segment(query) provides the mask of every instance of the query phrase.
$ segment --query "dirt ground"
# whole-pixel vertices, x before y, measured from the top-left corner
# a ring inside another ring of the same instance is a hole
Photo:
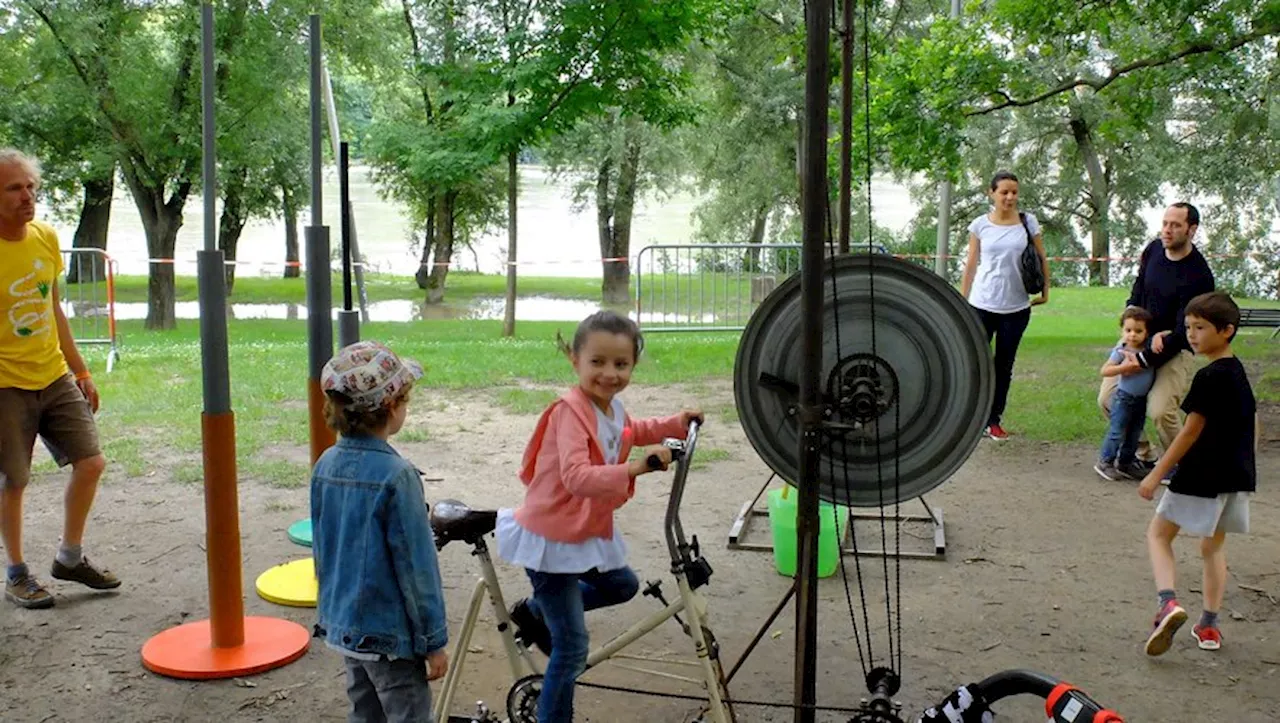
[[[1276,721],[1280,704],[1280,530],[1277,520],[1280,438],[1276,410],[1268,410],[1268,432],[1260,467],[1261,491],[1254,501],[1253,534],[1228,542],[1231,577],[1223,612],[1224,650],[1200,652],[1186,631],[1168,655],[1150,660],[1140,651],[1155,604],[1142,534],[1154,506],[1137,497],[1134,483],[1104,483],[1092,473],[1093,447],[984,442],[955,478],[926,497],[944,511],[949,549],[946,561],[904,560],[900,566],[904,689],[899,696],[912,716],[952,687],[1010,667],[1028,667],[1070,680],[1135,721]],[[137,479],[113,468],[102,485],[86,549],[126,581],[118,594],[93,594],[67,584],[54,584],[58,605],[54,610],[28,611],[0,603],[0,720],[13,723],[95,720],[147,721],[344,721],[345,695],[339,656],[318,643],[297,663],[250,679],[194,683],[161,678],[142,668],[139,648],[153,633],[208,615],[201,488],[173,482],[171,470],[158,466]],[[683,512],[686,531],[697,534],[716,573],[706,591],[726,667],[732,664],[790,586],[767,553],[726,550],[729,522],[769,476],[736,423],[716,418],[733,403],[727,384],[672,388],[639,388],[624,395],[633,415],[658,414],[695,401],[710,413]],[[514,505],[521,494],[514,472],[534,416],[506,414],[483,394],[419,395],[409,423],[429,429],[428,442],[397,445],[428,474],[427,499],[457,498],[477,507]],[[308,553],[285,538],[287,525],[307,515],[307,488],[275,489],[245,479],[240,488],[246,612],[313,623],[313,610],[274,606],[257,597],[253,583],[262,570]],[[854,705],[865,691],[840,573],[821,582],[819,701],[830,706]],[[784,702],[791,700],[794,608],[789,606],[729,686],[736,699]],[[641,579],[667,578],[661,527],[670,476],[644,477],[636,497],[619,515]],[[697,715],[696,703],[582,689],[578,698],[579,721],[682,721]],[[455,712],[470,712],[477,698],[501,709],[509,681],[495,632],[478,631]],[[27,496],[26,553],[35,568],[44,568],[59,539],[62,475],[38,478]],[[455,543],[440,554],[454,630],[460,622],[477,572],[468,551]],[[887,662],[884,573],[879,560],[861,560],[876,664]],[[656,608],[654,599],[639,597],[624,607],[588,617],[597,642]],[[606,666],[589,674],[587,680],[692,694],[697,687]],[[1193,541],[1178,544],[1182,601],[1198,614],[1198,553]],[[674,623],[631,650],[669,657],[692,650]],[[999,707],[1004,721],[1044,721],[1036,701],[1010,701]],[[528,591],[522,571],[499,565],[506,595],[511,601]],[[741,721],[790,721],[789,710],[739,707]],[[929,550],[928,530],[906,527],[903,548]],[[854,607],[862,617],[853,557],[845,557]],[[767,542],[768,520],[757,519],[753,539]],[[272,452],[304,460],[305,448]],[[860,527],[864,542],[880,530]],[[848,720],[833,712],[820,720]]]

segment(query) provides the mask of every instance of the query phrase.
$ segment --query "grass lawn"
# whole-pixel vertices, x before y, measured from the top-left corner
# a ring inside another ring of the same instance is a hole
[[[99,418],[105,450],[114,463],[137,475],[145,470],[144,458],[158,453],[179,457],[176,479],[193,483],[201,480],[199,414],[202,404],[200,349],[197,321],[180,321],[177,330],[148,333],[139,322],[121,322],[122,358],[112,374],[103,373],[105,351],[96,347],[85,349],[105,401]],[[1117,336],[1116,316],[1124,301],[1124,289],[1056,289],[1050,305],[1037,308],[1020,351],[1006,420],[1022,440],[1056,442],[1097,442],[1104,431],[1095,403],[1098,369]],[[573,382],[571,368],[554,348],[555,333],[571,334],[574,322],[521,322],[515,339],[501,339],[499,321],[431,321],[368,324],[361,336],[384,341],[399,352],[420,359],[428,369],[422,387],[473,392],[512,412],[534,413],[551,399],[553,391],[519,388],[524,381],[565,386]],[[238,455],[242,474],[285,487],[306,483],[305,469],[296,463],[260,453],[272,445],[306,445],[307,439],[305,384],[307,373],[306,325],[303,321],[249,320],[232,322],[229,328],[233,402],[238,424]],[[731,378],[738,337],[736,333],[650,334],[645,358],[637,370],[634,384],[702,383]],[[1280,403],[1280,341],[1267,341],[1268,329],[1242,332],[1235,347],[1251,370],[1254,389],[1261,400]],[[708,412],[725,419],[737,418],[734,409],[709,407]]]

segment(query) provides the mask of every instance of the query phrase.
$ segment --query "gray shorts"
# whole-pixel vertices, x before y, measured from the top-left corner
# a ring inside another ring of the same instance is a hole
[[[348,723],[433,723],[432,696],[426,677],[427,671],[424,659],[366,661],[343,655],[346,665],[349,706]]]
[[[1166,489],[1157,506],[1156,515],[1179,526],[1183,532],[1191,536],[1210,537],[1218,532],[1242,534],[1247,534],[1249,530],[1249,499],[1252,493],[1240,492],[1219,494],[1216,498],[1197,497],[1173,492]]]

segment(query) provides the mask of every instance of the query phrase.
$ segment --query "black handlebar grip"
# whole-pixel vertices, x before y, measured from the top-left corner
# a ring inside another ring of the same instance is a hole
[[[658,471],[663,469],[663,463],[659,456],[655,454],[650,454],[647,458],[646,462],[649,469],[651,470]]]

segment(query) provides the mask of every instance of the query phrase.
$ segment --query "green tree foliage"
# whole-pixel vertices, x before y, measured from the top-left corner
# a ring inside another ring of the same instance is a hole
[[[684,135],[696,174],[698,189],[707,198],[695,211],[699,236],[705,241],[731,243],[795,242],[798,232],[799,192],[797,170],[797,150],[800,117],[804,102],[802,67],[804,48],[803,8],[793,3],[762,0],[754,9],[735,16],[721,39],[698,51],[699,89],[706,111],[696,122],[694,131]]]
[[[679,63],[670,63],[667,51],[684,45],[691,31],[710,20],[719,4],[705,0],[653,3],[646,0],[605,0],[526,3],[513,0],[450,0],[440,3],[401,2],[399,48],[414,61],[394,77],[382,76],[393,98],[381,108],[369,135],[369,151],[382,183],[392,195],[417,208],[412,213],[426,235],[420,280],[432,302],[443,298],[445,278],[459,228],[484,229],[484,222],[503,218],[489,215],[490,169],[540,141],[574,127],[578,120],[614,107],[665,123],[677,120],[685,110],[669,100],[680,93],[686,81]],[[513,192],[515,178],[508,176],[507,192]]]
[[[620,108],[583,120],[574,129],[555,138],[542,150],[554,176],[572,179],[574,210],[582,210],[589,205],[595,210],[598,246],[602,260],[602,299],[606,304],[622,305],[631,301],[630,280],[631,232],[636,204],[646,195],[654,194],[660,198],[681,186],[687,164],[676,139],[677,132],[658,128],[633,115],[624,115]]]
[[[62,113],[50,129],[65,138],[81,129],[91,137],[111,139],[101,150],[102,164],[116,162],[141,216],[151,259],[172,260],[187,199],[200,190],[201,122],[199,29],[201,3],[194,0],[115,2],[104,0],[20,0],[20,34],[29,57],[60,67],[50,75],[67,79],[64,97],[81,116],[77,119]],[[295,215],[294,199],[304,181],[306,57],[304,28],[311,3],[300,0],[277,0],[265,8],[247,0],[225,0],[216,3],[216,82],[221,191],[225,205],[219,233],[225,250],[234,257],[236,239],[248,219],[282,210]],[[174,265],[164,261],[151,263],[147,328],[168,328],[174,325]],[[373,0],[345,3],[335,14],[341,22],[380,4]]]
[[[900,172],[943,174],[959,180],[971,201],[995,167],[1021,168],[1049,226],[1089,237],[1088,252],[1095,258],[1134,251],[1154,234],[1140,216],[1145,207],[1166,203],[1171,192],[1194,192],[1224,199],[1206,208],[1206,231],[1213,245],[1266,245],[1262,231],[1276,216],[1273,203],[1243,207],[1240,198],[1271,198],[1276,171],[1275,133],[1266,134],[1270,83],[1274,83],[1276,38],[1280,33],[1280,4],[1236,0],[1196,5],[1176,0],[1142,0],[1090,5],[1087,12],[1068,0],[998,0],[969,6],[961,22],[935,18],[902,37],[872,65],[874,146],[884,153],[876,160]],[[1207,147],[1227,149],[1226,174],[1203,173],[1199,166]],[[1088,267],[1091,283],[1108,283],[1109,268],[1097,260]]]
[[[11,144],[40,159],[45,195],[54,213],[67,219],[78,217],[77,230],[71,242],[72,247],[106,249],[116,161],[111,138],[94,120],[93,102],[55,44],[37,41],[41,20],[32,13],[14,12],[14,7],[0,7],[0,93],[6,100],[0,106],[0,125]],[[68,279],[75,283],[84,271],[86,278],[104,278],[100,256],[80,255],[69,265]]]

